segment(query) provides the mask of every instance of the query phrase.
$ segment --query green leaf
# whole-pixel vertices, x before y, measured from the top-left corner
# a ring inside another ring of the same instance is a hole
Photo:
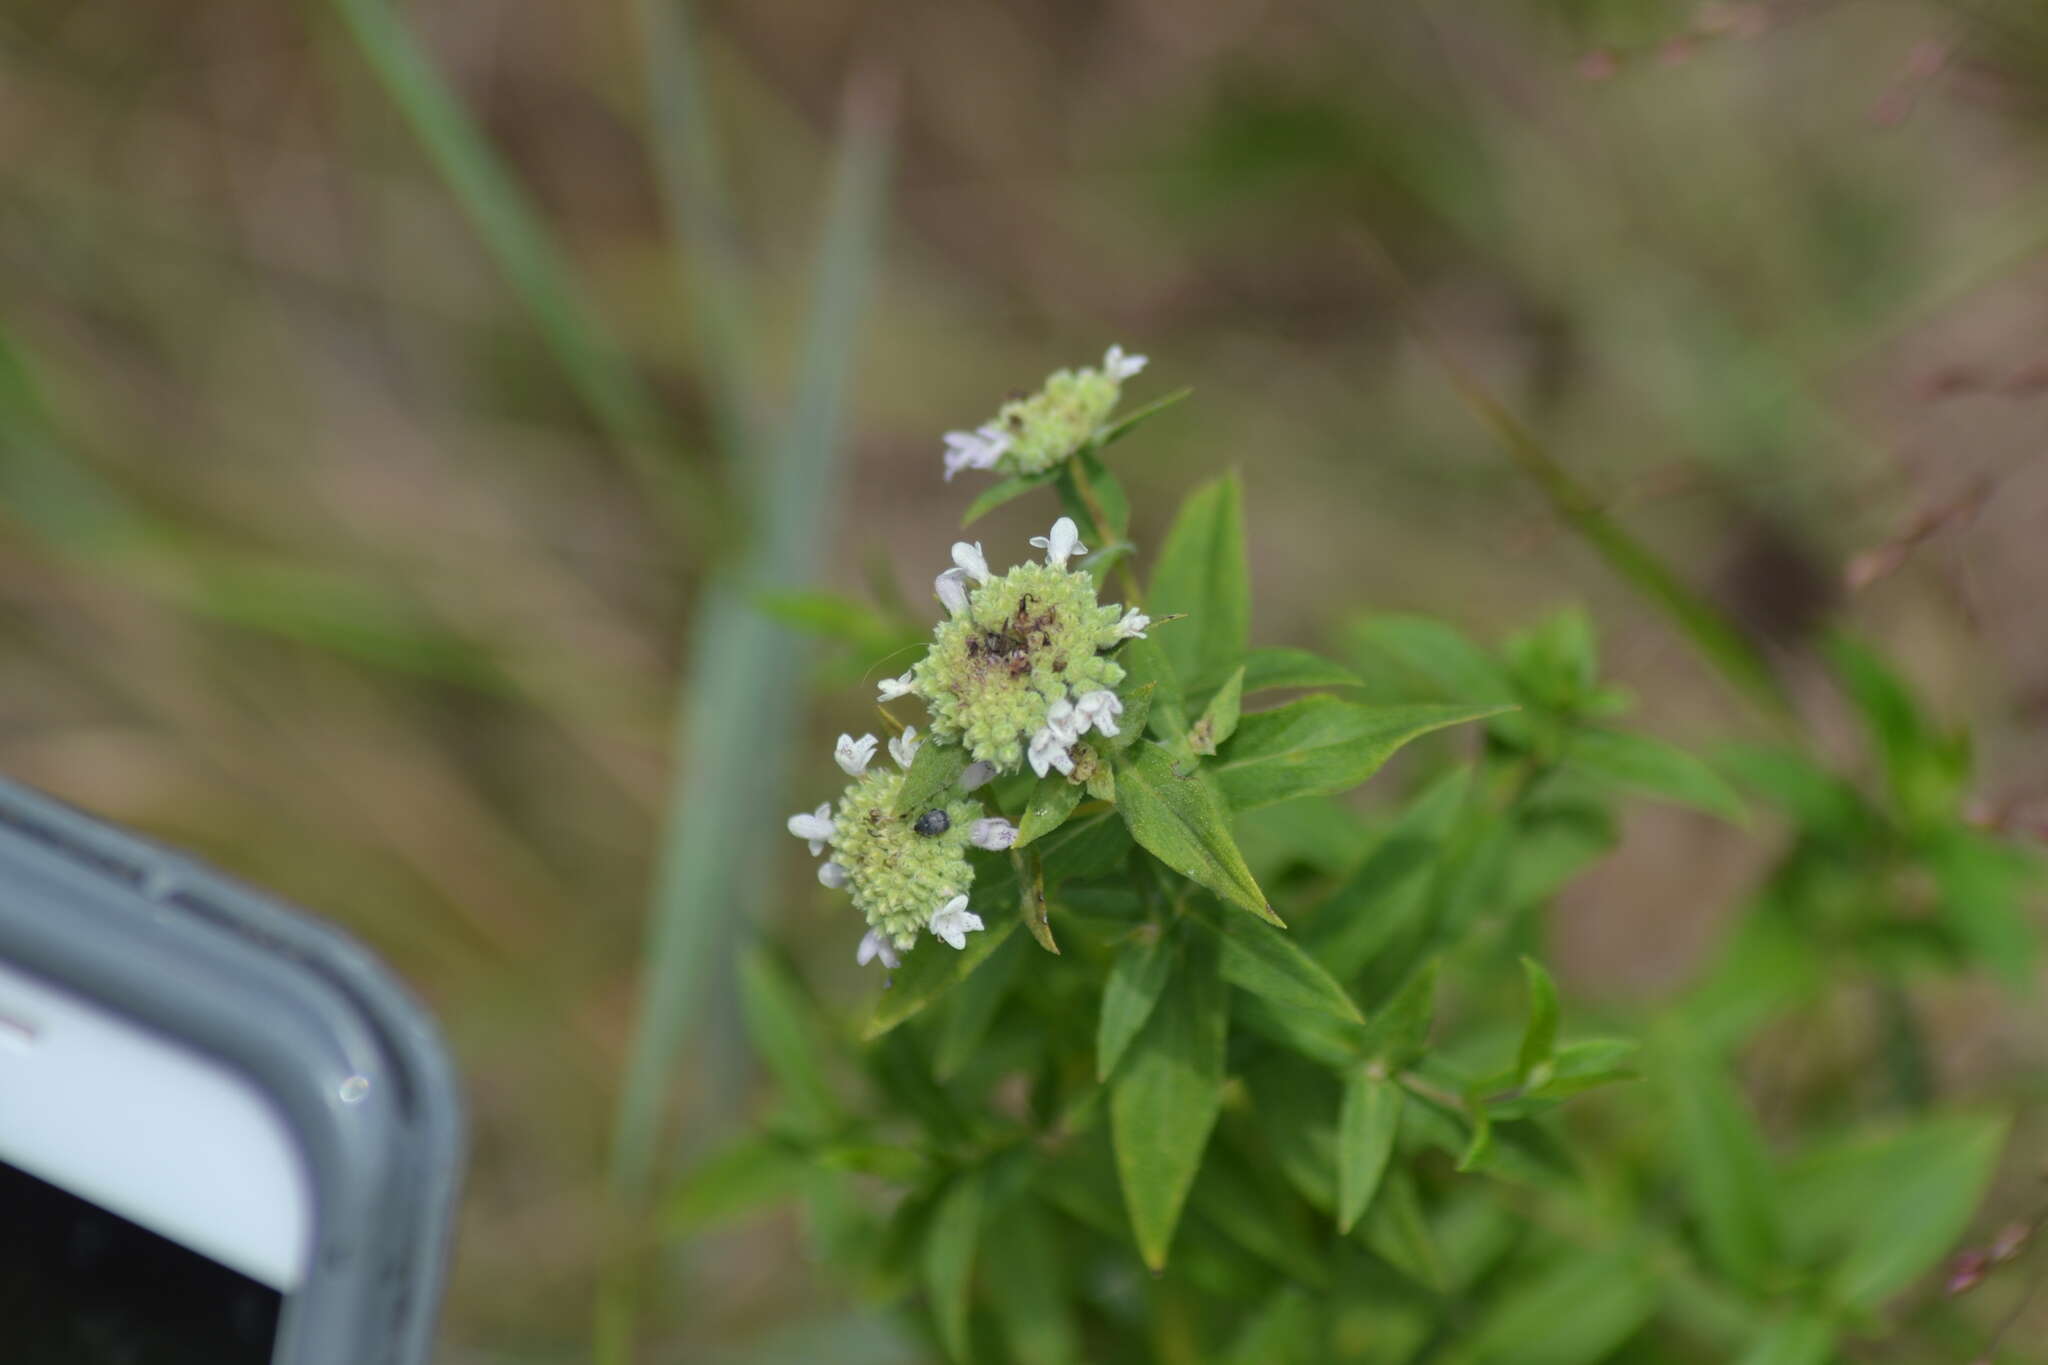
[[[1783,1204],[1787,1226],[1808,1243],[1806,1254],[1838,1257],[1829,1283],[1840,1302],[1859,1308],[1873,1309],[1936,1266],[1963,1236],[1994,1175],[2009,1123],[2003,1116],[1951,1113],[1878,1138],[1863,1137],[1809,1154],[1787,1169]]]
[[[1423,931],[1433,877],[1444,843],[1471,787],[1471,769],[1459,766],[1440,777],[1411,802],[1347,880],[1311,913],[1302,935],[1307,946],[1341,980],[1351,980],[1394,944],[1418,940]]]
[[[2020,851],[1970,828],[1951,825],[1928,837],[1925,857],[1941,891],[1941,918],[1974,965],[2002,979],[2015,994],[2027,991],[2034,979],[2040,941],[2026,898],[2039,881],[2039,866]]]
[[[1527,982],[1529,998],[1529,1013],[1517,1061],[1517,1084],[1527,1084],[1538,1068],[1551,1062],[1555,1053],[1559,1018],[1559,1006],[1555,983],[1548,972],[1532,958],[1524,956],[1521,961]]]
[[[1198,755],[1215,755],[1218,746],[1229,739],[1239,725],[1245,669],[1240,665],[1212,697],[1190,733],[1190,746]]]
[[[1425,733],[1496,714],[1502,707],[1424,704],[1378,707],[1361,705],[1328,696],[1312,696],[1269,711],[1245,715],[1231,741],[1221,749],[1213,769],[1220,790],[1233,809],[1242,810],[1306,795],[1335,793],[1353,788],[1374,774],[1399,748]]]
[[[1328,1286],[1329,1270],[1317,1237],[1295,1202],[1285,1196],[1285,1191],[1271,1186],[1220,1145],[1204,1164],[1189,1199],[1190,1210],[1201,1222],[1214,1226],[1238,1245],[1296,1281],[1320,1289]]]
[[[1764,1283],[1782,1259],[1783,1238],[1775,1180],[1763,1142],[1743,1100],[1715,1055],[1667,1029],[1659,1038],[1659,1069],[1671,1102],[1675,1143],[1684,1194],[1699,1225],[1709,1258],[1736,1282],[1753,1286]]]
[[[1140,406],[1100,428],[1093,438],[1092,445],[1095,450],[1100,450],[1121,440],[1140,425],[1193,394],[1193,388],[1184,387]]]
[[[1018,1365],[1068,1365],[1083,1358],[1068,1281],[1068,1261],[1061,1249],[1055,1225],[1040,1203],[1030,1199],[1001,1217],[1001,1253],[984,1276],[1003,1333]]]
[[[1363,685],[1363,680],[1350,669],[1304,649],[1281,647],[1261,647],[1250,652],[1245,661],[1243,691],[1248,694],[1264,690],[1339,686],[1354,687]]]
[[[1247,649],[1250,611],[1250,593],[1241,514],[1241,486],[1234,472],[1197,488],[1185,500],[1158,554],[1146,606],[1150,614],[1186,613],[1189,619],[1160,632],[1161,645],[1181,679],[1220,678],[1241,661]]]
[[[1514,700],[1516,690],[1490,654],[1448,625],[1431,618],[1402,615],[1380,615],[1357,622],[1345,633],[1348,643],[1360,654],[1390,663],[1404,675],[1413,695],[1466,703],[1504,703]]]
[[[1318,1314],[1316,1300],[1298,1287],[1287,1286],[1278,1290],[1246,1321],[1220,1359],[1222,1365],[1307,1365],[1321,1358],[1316,1337]]]
[[[1419,1056],[1425,1046],[1433,1020],[1438,964],[1433,958],[1415,972],[1389,1002],[1369,1022],[1366,1043],[1367,1054],[1391,1072],[1407,1066]]]
[[[1230,834],[1227,815],[1205,771],[1190,757],[1182,767],[1166,749],[1148,740],[1117,756],[1118,808],[1134,840],[1175,872],[1209,889],[1228,902],[1277,925],[1282,924],[1254,880]]]
[[[1747,814],[1741,798],[1729,783],[1698,757],[1658,739],[1639,734],[1600,730],[1585,730],[1573,735],[1564,761],[1572,770],[1599,782],[1689,806],[1738,824],[1746,823]]]
[[[1118,660],[1126,670],[1123,692],[1127,700],[1142,692],[1151,697],[1147,726],[1154,736],[1169,742],[1180,742],[1188,727],[1183,689],[1179,674],[1159,639],[1155,635],[1128,641],[1118,652]],[[1143,732],[1127,720],[1119,727],[1122,735],[1137,737]]]
[[[807,1174],[816,1168],[811,1158],[777,1135],[761,1134],[747,1137],[697,1165],[672,1187],[662,1202],[660,1225],[670,1235],[693,1234],[732,1223],[794,1198],[800,1192]]]
[[[1121,484],[1096,455],[1083,450],[1060,467],[1059,490],[1063,505],[1069,514],[1086,532],[1084,538],[1098,554],[1113,545],[1125,542],[1129,533],[1130,505]],[[1105,575],[1097,571],[1096,578],[1099,583]]]
[[[997,508],[1053,482],[1060,472],[1056,468],[1034,474],[1007,478],[985,489],[971,502],[960,523],[964,528]]]
[[[866,1040],[876,1039],[933,1003],[995,953],[1021,922],[1016,914],[982,911],[987,928],[969,936],[966,949],[957,952],[934,940],[921,944],[904,959],[903,966],[893,973],[890,984],[876,1004],[863,1035]]]
[[[984,1199],[983,1174],[978,1168],[958,1175],[939,1202],[923,1244],[922,1265],[925,1285],[941,1342],[951,1360],[961,1363],[970,1359],[969,1316],[974,1265],[980,1234]]]
[[[1590,1365],[1605,1359],[1649,1319],[1657,1304],[1647,1256],[1638,1248],[1623,1245],[1555,1257],[1535,1277],[1497,1292],[1470,1338],[1464,1359],[1483,1365]]]
[[[1764,1327],[1737,1361],[1737,1365],[1828,1365],[1836,1358],[1837,1328],[1830,1319],[1817,1313],[1805,1312],[1783,1318]]]
[[[824,1075],[817,1038],[812,1025],[810,1004],[788,967],[758,948],[743,958],[740,974],[741,1002],[750,1040],[757,1054],[776,1079],[801,1128],[819,1132],[832,1124],[839,1109]]]
[[[1154,697],[1158,686],[1156,682],[1146,682],[1142,686],[1127,687],[1122,698],[1123,710],[1117,735],[1108,739],[1106,747],[1111,750],[1127,749],[1143,736],[1149,721]]]
[[[1174,956],[1163,935],[1147,925],[1119,951],[1105,984],[1097,1030],[1097,1079],[1106,1082],[1126,1050],[1150,1017],[1165,986]]]
[[[1023,847],[1062,825],[1080,802],[1084,793],[1082,787],[1068,781],[1064,775],[1050,774],[1036,782],[1019,824],[1015,847]]]
[[[1397,1164],[1389,1164],[1377,1192],[1358,1227],[1357,1236],[1376,1256],[1430,1290],[1442,1293],[1448,1283],[1444,1253],[1424,1211],[1418,1185],[1410,1171]]]
[[[919,746],[907,772],[895,804],[895,814],[906,815],[940,803],[943,796],[958,780],[968,765],[968,753],[964,745],[928,741]]]
[[[1198,934],[1178,941],[1181,951],[1150,1019],[1131,1046],[1110,1088],[1110,1123],[1117,1169],[1136,1242],[1147,1267],[1163,1270],[1174,1232],[1222,1104],[1227,1026],[1227,1000],[1214,939]]]
[[[934,1051],[933,1074],[940,1081],[950,1080],[973,1060],[1025,956],[1022,940],[1011,935],[948,995],[946,1017]]]
[[[1197,898],[1193,911],[1199,921],[1219,936],[1222,943],[1222,974],[1227,983],[1262,997],[1284,1010],[1309,1010],[1361,1025],[1366,1019],[1343,986],[1290,935],[1266,922],[1235,914]]]
[[[1405,1094],[1399,1085],[1375,1068],[1359,1067],[1346,1078],[1339,1113],[1337,1178],[1338,1183],[1337,1230],[1347,1235],[1373,1201],[1386,1170],[1398,1131]]]

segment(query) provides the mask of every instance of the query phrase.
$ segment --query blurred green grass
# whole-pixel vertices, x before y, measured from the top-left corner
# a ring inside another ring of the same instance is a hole
[[[663,6],[538,7],[445,0],[405,6],[85,2],[0,15],[0,768],[208,854],[357,928],[433,997],[472,1077],[479,1147],[448,1334],[451,1360],[579,1360],[607,1232],[603,1176],[636,1013],[647,897],[672,775],[705,757],[669,743],[675,674],[730,574],[801,563],[736,531],[755,474],[742,462],[825,366],[852,364],[847,449],[812,580],[841,587],[880,577],[920,604],[970,491],[938,481],[938,433],[982,419],[1004,392],[1117,340],[1155,357],[1145,381],[1198,394],[1119,450],[1144,541],[1162,530],[1166,496],[1233,464],[1246,474],[1261,643],[1311,643],[1355,606],[1438,611],[1487,635],[1563,599],[1589,603],[1653,726],[1695,740],[1750,723],[1675,637],[1553,522],[1409,328],[1360,236],[1384,243],[1445,344],[1625,523],[1769,641],[1805,702],[1818,684],[1798,663],[1818,621],[1848,613],[1981,737],[1991,807],[2039,822],[2048,649],[2034,614],[2048,492],[2038,450],[2045,352],[2039,52],[1944,5],[1505,4],[1101,6],[758,4],[701,11],[682,76],[655,65]],[[1626,998],[1675,979],[1739,886],[1740,854],[1689,821],[1644,816],[1617,860],[1567,897],[1558,937],[1580,990]],[[898,73],[901,147],[888,245],[855,343],[806,359],[818,214],[850,71]],[[752,1227],[688,1259],[689,1289],[654,1326],[678,1357],[802,1358],[808,1320],[852,1311],[802,1265],[791,1226]],[[787,859],[732,888],[726,913],[818,949],[805,968],[843,1010],[863,997],[831,909]],[[741,1054],[731,1011],[715,1012],[668,1077],[681,1112],[736,1121],[746,1099],[707,1059]],[[1986,1089],[2016,1083],[1981,1063],[1987,1029],[1960,1006],[1941,1044]],[[373,42],[388,11],[415,32],[458,103],[439,103],[393,44]],[[1897,570],[1851,594],[1843,566],[1927,522]],[[866,715],[842,690],[790,737],[802,756]],[[978,528],[993,547],[1043,530],[1021,503]]]

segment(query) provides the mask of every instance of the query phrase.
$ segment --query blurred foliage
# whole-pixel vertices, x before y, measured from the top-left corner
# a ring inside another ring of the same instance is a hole
[[[853,680],[898,672],[927,615],[899,586],[944,552],[961,501],[937,479],[940,433],[995,405],[991,376],[1031,375],[1120,338],[1200,391],[1113,455],[1133,506],[1128,541],[1150,561],[1175,496],[1214,470],[1243,468],[1260,610],[1245,671],[1392,703],[1523,702],[1460,773],[1455,739],[1418,740],[1371,794],[1247,811],[1235,833],[1262,887],[1390,908],[1295,925],[1374,1011],[1425,924],[1470,922],[1478,945],[1446,958],[1446,1029],[1478,1037],[1478,1069],[1519,1055],[1524,953],[1556,970],[1566,1049],[1588,1035],[1645,1037],[1644,1080],[1497,1131],[1561,1123],[1620,1174],[1588,1207],[1547,1190],[1481,1200],[1408,1127],[1437,1111],[1405,1101],[1402,1146],[1349,1239],[1354,1308],[1330,1320],[1284,1281],[1287,1246],[1225,1252],[1276,1286],[1226,1348],[1203,1336],[1186,1285],[1112,1279],[1176,1341],[1272,1360],[1311,1330],[1368,1359],[1428,1329],[1410,1310],[1432,1274],[1493,1350],[1569,1303],[1584,1341],[1725,1358],[1820,1360],[1838,1330],[1861,1352],[1872,1302],[1909,1330],[1903,1358],[1965,1359],[2019,1302],[2025,1267],[1951,1302],[1908,1288],[1883,1216],[1947,1230],[1951,1211],[1892,1172],[1970,1184],[2001,1112],[2017,1123],[1988,1204],[2031,1217],[2043,1030],[2022,980],[2038,906],[2022,844],[2048,828],[2042,785],[2042,349],[2041,42],[2026,3],[1510,3],[1492,6],[795,4],[697,6],[683,76],[656,61],[663,5],[390,4],[475,138],[427,143],[334,6],[88,0],[0,9],[0,767],[179,843],[347,922],[416,981],[446,1022],[470,1077],[478,1140],[447,1336],[450,1361],[580,1361],[610,1222],[602,1194],[670,776],[698,756],[670,740],[676,684],[709,583],[749,548],[734,458],[798,391],[822,193],[852,71],[893,71],[901,91],[890,242],[854,354],[844,467],[815,581],[748,592],[776,621],[838,622],[838,640],[783,667],[824,687],[812,733],[861,727]],[[878,1190],[924,1179],[898,1148],[846,1147],[821,1170],[792,1144],[744,1157],[710,1203],[671,1206],[703,1235],[666,1262],[648,1328],[665,1359],[905,1361],[931,1353],[814,1266],[857,1250]],[[1521,480],[1443,369],[1447,356],[1771,662],[1795,720],[1752,717]],[[765,930],[830,1058],[822,1093],[848,1107],[862,1066],[831,1051],[868,998],[795,857],[736,885],[728,921]],[[759,981],[715,969],[668,1109],[698,1153],[795,1091],[755,1085]],[[1570,617],[1499,649],[1563,601],[1582,602],[1605,642],[1595,688],[1569,684]],[[1716,1160],[1775,1182],[1770,1221],[1698,1207]],[[495,158],[524,219],[483,224],[455,145]],[[1070,1224],[1018,1216],[1004,1250],[1070,1268]],[[1011,1332],[1046,1315],[974,1281],[969,1330]],[[1042,496],[989,512],[991,543],[1043,529]],[[741,1217],[749,1189],[801,1187],[802,1219]],[[1468,881],[1504,877],[1498,905],[1436,881],[1447,838]],[[2013,1360],[2048,1327],[2036,1303],[2005,1336]],[[1665,1140],[1681,1118],[1749,1157]]]

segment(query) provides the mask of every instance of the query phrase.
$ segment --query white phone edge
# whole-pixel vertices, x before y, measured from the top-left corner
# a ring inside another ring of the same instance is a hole
[[[0,1160],[288,1295],[303,1282],[312,1245],[314,1186],[306,1161],[284,1118],[258,1087],[235,1071],[100,1004],[0,962]]]

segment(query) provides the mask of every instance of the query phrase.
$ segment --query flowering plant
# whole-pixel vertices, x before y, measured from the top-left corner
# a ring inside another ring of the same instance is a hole
[[[1643,1023],[1648,1041],[1567,1033],[1555,984],[1537,960],[1549,898],[1613,843],[1615,802],[1643,796],[1740,824],[1750,804],[1720,767],[1614,723],[1630,699],[1602,680],[1590,621],[1567,610],[1489,651],[1434,620],[1365,615],[1342,632],[1341,660],[1297,648],[1254,647],[1239,480],[1226,476],[1195,489],[1174,517],[1140,586],[1126,498],[1102,452],[1180,395],[1115,419],[1121,388],[1146,362],[1113,347],[1099,369],[1061,372],[977,431],[947,436],[943,470],[997,473],[966,517],[1045,488],[1064,505],[1031,559],[997,573],[982,542],[958,541],[932,588],[939,615],[909,667],[876,689],[892,767],[876,734],[838,737],[843,793],[787,823],[866,922],[854,955],[888,977],[850,1049],[778,958],[757,956],[744,978],[750,1017],[787,1100],[773,1122],[684,1183],[671,1205],[678,1228],[726,1216],[762,1192],[801,1197],[821,1252],[881,1299],[915,1302],[917,1328],[952,1361],[1594,1362],[1611,1358],[1823,1363],[1956,1243],[1989,1180],[2003,1128],[1996,1117],[1957,1112],[1774,1155],[1728,1075],[1740,1043],[1823,1002],[1825,940],[1785,932],[1862,839],[1901,826],[1799,755],[1757,749],[1730,759],[1743,785],[1808,827],[1715,968]],[[1844,652],[1918,832],[1887,846],[1887,878],[1916,863],[1956,891],[1925,929],[1963,961],[2022,956],[2032,944],[2011,903],[2032,872],[2006,846],[1963,827],[1960,751],[1868,655]],[[1346,797],[1410,745],[1403,802],[1374,819]],[[1829,931],[1880,955],[1898,946],[1873,904],[1858,929],[1837,910]],[[835,1056],[865,1078],[854,1099],[833,1075]],[[2012,1236],[1959,1283],[2018,1253]],[[1563,1105],[1644,1072],[1653,1082]]]

